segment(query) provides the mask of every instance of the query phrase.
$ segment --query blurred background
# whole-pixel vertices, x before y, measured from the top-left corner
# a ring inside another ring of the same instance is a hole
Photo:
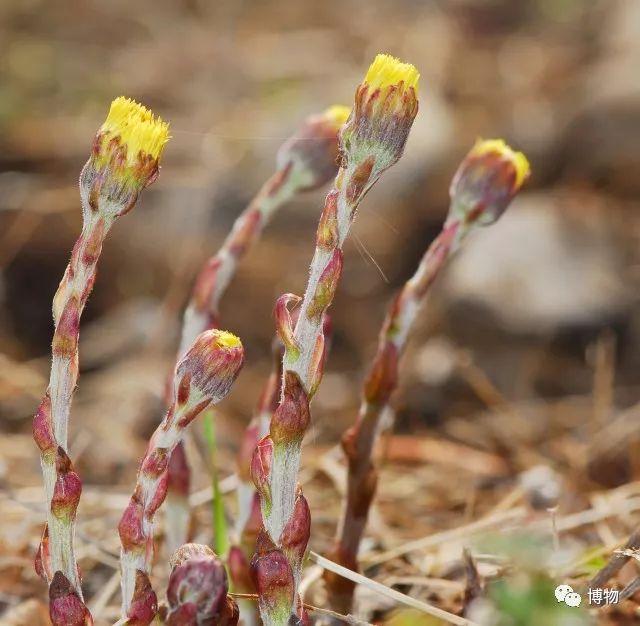
[[[76,181],[111,100],[120,94],[136,98],[172,124],[161,175],[132,213],[116,224],[104,247],[95,288],[84,314],[80,346],[81,375],[71,425],[71,451],[87,486],[81,508],[80,551],[90,591],[108,579],[94,545],[82,537],[97,533],[115,550],[115,525],[146,440],[161,417],[162,387],[176,349],[181,313],[197,269],[217,249],[234,220],[274,169],[276,150],[306,116],[335,103],[348,104],[373,55],[384,50],[418,66],[421,108],[402,159],[366,197],[346,248],[345,273],[332,310],[336,336],[324,380],[314,404],[314,426],[307,457],[310,467],[354,419],[363,375],[374,352],[377,333],[392,295],[410,275],[446,215],[450,176],[477,137],[501,137],[530,158],[533,175],[500,223],[478,234],[445,271],[410,343],[395,401],[398,418],[380,498],[385,524],[401,537],[418,536],[476,514],[502,494],[503,482],[482,483],[482,468],[461,467],[460,455],[438,452],[440,441],[482,450],[507,465],[511,478],[535,464],[550,465],[567,480],[567,510],[589,507],[592,493],[640,479],[636,430],[640,352],[640,174],[640,4],[635,0],[326,0],[320,3],[283,0],[82,1],[3,0],[0,4],[0,482],[4,504],[0,533],[0,612],[46,592],[29,567],[41,528],[42,507],[38,456],[30,434],[31,417],[46,386],[52,330],[51,301],[82,223]],[[242,336],[248,361],[232,396],[222,405],[218,429],[224,467],[230,469],[239,434],[250,416],[269,366],[273,302],[283,291],[303,292],[324,192],[300,195],[280,211],[245,261],[222,304],[222,326]],[[338,507],[335,491],[310,488],[316,550],[323,550],[332,534]],[[407,434],[433,443],[435,456],[407,444]],[[421,498],[400,483],[407,473],[418,479]],[[193,478],[198,488],[208,484],[206,471]],[[624,537],[626,520],[612,530]],[[329,479],[314,474],[318,487]]]

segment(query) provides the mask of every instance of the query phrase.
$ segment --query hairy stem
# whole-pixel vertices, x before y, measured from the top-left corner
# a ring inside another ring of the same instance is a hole
[[[68,455],[68,426],[73,393],[78,379],[78,343],[80,318],[95,281],[96,268],[104,240],[114,220],[102,215],[83,199],[83,229],[74,246],[70,260],[53,301],[54,334],[52,345],[52,363],[48,388],[34,419],[34,437],[40,449],[47,511],[47,549],[39,552],[40,570],[51,584],[54,572],[61,571],[81,601],[83,597],[74,552],[74,522],[82,484],[74,471]]]

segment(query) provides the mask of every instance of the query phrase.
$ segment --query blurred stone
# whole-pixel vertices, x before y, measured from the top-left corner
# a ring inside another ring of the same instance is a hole
[[[532,508],[536,510],[546,510],[557,506],[562,492],[562,485],[560,476],[550,467],[545,465],[538,465],[522,473],[519,480],[522,487]]]
[[[421,347],[414,360],[414,369],[415,373],[420,380],[428,385],[437,386],[441,385],[447,382],[455,372],[458,359],[456,348],[453,343],[445,337],[439,336],[429,340]]]
[[[453,263],[447,277],[446,288],[451,306],[473,304],[488,312],[506,332],[544,335],[561,329],[603,325],[624,311],[629,303],[623,284],[623,266],[619,246],[607,228],[600,228],[602,222],[565,210],[562,199],[540,194],[528,194],[516,200],[514,205],[498,223],[476,234]]]

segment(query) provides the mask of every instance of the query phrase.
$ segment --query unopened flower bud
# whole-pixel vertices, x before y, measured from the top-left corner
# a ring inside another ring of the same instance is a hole
[[[160,158],[165,145],[169,139],[169,126],[146,108],[132,100],[124,97],[118,97],[112,102],[107,118],[96,134],[91,155],[81,175],[81,191],[89,206],[115,217],[124,213],[132,207],[142,189],[154,181],[158,174]]]
[[[356,91],[354,108],[340,135],[343,155],[350,162],[361,163],[364,155],[375,154],[376,176],[396,162],[402,154],[412,124],[418,110],[417,89],[419,74],[415,67],[386,54],[378,54],[369,68],[364,80]],[[368,187],[375,179],[367,182]]]
[[[185,544],[171,558],[172,567],[167,590],[169,609],[166,620],[168,626],[185,626],[203,624],[219,624],[228,611],[227,604],[228,581],[224,565],[208,547],[196,544]]]
[[[317,188],[329,182],[336,175],[339,150],[338,145],[338,132],[348,118],[350,109],[340,105],[333,105],[320,114],[308,117],[297,132],[282,145],[278,152],[277,160],[278,170],[284,170],[290,162],[294,166],[290,176],[295,178],[300,190],[308,190]]]
[[[176,382],[175,389],[177,404],[188,404],[197,408],[194,415],[187,414],[187,422],[212,403],[217,403],[227,395],[240,370],[244,360],[244,351],[239,338],[229,332],[213,329],[201,333],[176,367]]]
[[[450,188],[451,206],[450,218],[486,225],[492,224],[500,217],[530,174],[530,167],[527,159],[523,153],[513,151],[501,138],[491,140],[478,140],[462,162],[453,178]]]

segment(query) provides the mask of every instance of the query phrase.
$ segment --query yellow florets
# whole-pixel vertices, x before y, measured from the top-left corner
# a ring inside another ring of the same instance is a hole
[[[386,54],[378,54],[369,68],[364,81],[373,90],[399,84],[402,82],[405,89],[412,87],[416,90],[420,75],[417,69],[411,64],[405,63],[390,55]]]
[[[351,108],[343,105],[333,105],[327,109],[322,113],[322,117],[323,117],[332,123],[337,128],[341,128],[347,120],[351,112]]]
[[[126,147],[127,157],[127,164],[132,166],[136,164],[140,152],[148,155],[157,160],[169,138],[169,125],[154,115],[150,110],[131,99],[122,96],[115,99],[112,103],[107,118],[99,131],[104,135],[103,145],[114,137],[118,137],[121,144]]]
[[[515,187],[519,188],[530,173],[530,165],[525,155],[521,152],[517,152],[512,149],[501,139],[496,139],[486,140],[478,139],[470,152],[470,156],[480,156],[490,153],[494,153],[499,155],[503,159],[511,162],[515,168],[516,174]]]
[[[233,334],[229,332],[221,330],[215,330],[215,341],[218,346],[222,348],[233,348],[241,346],[241,342],[239,338]]]

